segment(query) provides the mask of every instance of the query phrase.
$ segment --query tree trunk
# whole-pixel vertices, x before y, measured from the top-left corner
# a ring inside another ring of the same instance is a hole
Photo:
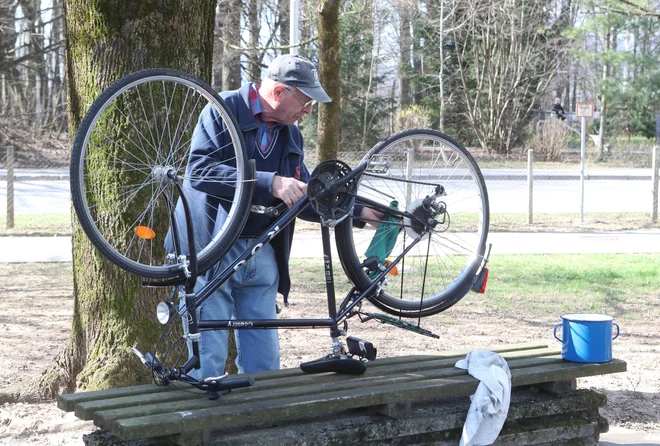
[[[69,134],[72,140],[85,113],[93,101],[110,83],[134,71],[151,67],[170,67],[190,73],[207,81],[211,78],[214,0],[190,0],[163,7],[163,2],[117,0],[102,2],[87,0],[65,0],[65,29],[67,40],[67,66]],[[41,378],[36,389],[39,396],[52,397],[60,393],[132,385],[150,381],[149,373],[131,352],[131,346],[145,351],[152,349],[160,332],[154,316],[156,302],[167,297],[168,290],[141,288],[141,279],[118,268],[106,261],[93,247],[74,217],[72,234],[73,244],[74,313],[70,341]]]
[[[220,1],[216,9],[216,14],[214,30],[213,65],[212,87],[217,91],[222,89],[223,72],[222,67],[224,45],[222,40],[224,37],[223,31],[224,21],[224,12],[221,8]]]
[[[319,5],[318,23],[319,49],[319,69],[320,81],[328,95],[334,100],[330,104],[319,104],[318,121],[318,162],[330,159],[337,158],[338,139],[339,135],[341,86],[340,77],[341,60],[339,38],[339,0],[324,0]]]
[[[284,47],[289,46],[290,34],[290,0],[278,0],[278,10],[280,15],[279,20],[279,44]],[[288,52],[287,50],[282,52]]]
[[[607,98],[605,92],[601,93],[600,103],[601,109],[599,131],[598,154],[598,160],[603,160],[604,148],[605,130],[607,118],[606,116],[607,112]],[[602,77],[601,79],[604,87],[608,77],[609,67],[607,61],[604,61],[602,69]],[[605,54],[609,53],[611,46],[611,34],[609,30],[605,33]]]
[[[439,91],[439,95],[438,99],[439,103],[438,122],[438,128],[440,131],[444,131],[444,104],[445,100],[444,93],[445,95],[444,76],[444,40],[445,36],[444,25],[444,0],[441,0],[439,6],[439,43],[438,47],[439,51],[439,67],[438,71]]]
[[[410,45],[411,41],[410,32],[410,11],[407,2],[400,2],[399,10],[400,12],[400,26],[399,30],[400,36],[400,52],[398,76],[399,80],[398,84],[399,88],[398,100],[399,112],[404,108],[412,104],[412,96],[410,82],[410,73],[411,69],[410,64],[411,52]]]
[[[241,72],[240,57],[241,53],[240,49],[240,22],[242,7],[242,2],[239,0],[219,0],[219,8],[224,15],[223,32],[224,45],[222,63],[222,91],[238,89],[241,84]]]
[[[249,39],[248,64],[248,68],[247,72],[248,76],[248,81],[253,82],[259,82],[261,77],[260,74],[261,73],[259,44],[260,24],[260,0],[248,0],[248,9]]]
[[[14,19],[18,5],[16,2],[0,3],[0,28],[3,32],[0,32],[0,66],[5,63],[9,63],[15,56],[14,48],[16,41],[17,34],[15,30]],[[2,96],[0,112],[5,116],[9,116],[13,111],[13,100],[11,92],[12,86],[14,79],[13,72],[14,70],[10,68],[2,73],[2,84],[0,92]],[[3,134],[0,138],[0,142],[5,138]]]

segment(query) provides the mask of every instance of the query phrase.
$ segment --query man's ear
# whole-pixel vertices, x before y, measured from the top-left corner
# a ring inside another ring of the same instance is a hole
[[[280,84],[277,84],[273,86],[272,90],[273,98],[275,102],[280,102],[281,95],[282,95],[285,90],[284,86]]]

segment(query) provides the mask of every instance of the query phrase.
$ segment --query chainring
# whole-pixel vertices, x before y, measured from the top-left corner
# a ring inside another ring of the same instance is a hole
[[[357,190],[358,183],[357,179],[353,179],[347,183],[337,188],[328,194],[334,183],[348,174],[351,170],[350,166],[343,162],[338,160],[329,160],[321,163],[316,167],[312,173],[309,181],[307,190],[311,206],[321,217],[324,221],[339,221],[346,217],[351,211],[353,207]]]

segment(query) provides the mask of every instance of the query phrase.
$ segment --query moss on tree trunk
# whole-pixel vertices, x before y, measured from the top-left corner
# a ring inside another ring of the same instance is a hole
[[[132,72],[145,68],[170,67],[190,73],[209,82],[211,78],[214,14],[215,0],[162,1],[146,0],[64,0],[68,78],[69,136],[74,137],[81,120],[95,98],[114,81]],[[74,214],[72,235],[73,241],[74,310],[71,335],[68,344],[26,396],[52,397],[60,393],[132,385],[150,381],[150,375],[129,349],[135,346],[144,351],[153,348],[161,328],[154,320],[155,303],[167,296],[168,290],[146,289],[141,286],[141,279],[107,262],[93,247],[83,232]]]
[[[337,158],[340,119],[341,103],[341,90],[340,73],[341,61],[339,39],[339,0],[325,0],[319,3],[318,27],[319,43],[319,70],[320,80],[324,89],[333,101],[319,106],[318,121],[318,161],[324,161],[330,159]]]

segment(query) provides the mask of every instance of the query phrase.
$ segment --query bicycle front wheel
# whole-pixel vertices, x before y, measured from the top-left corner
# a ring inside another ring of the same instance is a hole
[[[174,278],[183,274],[178,257],[183,253],[165,249],[166,238],[171,240],[171,227],[175,227],[185,251],[186,221],[182,212],[174,212],[174,207],[181,198],[176,183],[182,186],[193,214],[215,218],[221,205],[224,221],[217,221],[203,233],[196,233],[194,245],[198,261],[198,273],[204,272],[228,249],[238,236],[247,218],[253,187],[243,140],[236,121],[224,101],[205,83],[184,73],[169,69],[150,69],[131,74],[119,80],[106,89],[92,105],[81,124],[74,142],[71,161],[71,190],[74,207],[82,227],[93,244],[106,258],[127,271],[149,278]],[[193,139],[198,146],[211,146],[222,140],[223,161],[232,174],[221,183],[203,172],[197,172],[189,164]],[[223,187],[223,195],[213,200],[191,189],[191,181],[203,181],[210,188]],[[202,112],[214,115],[214,125],[202,128],[198,123]]]
[[[456,141],[441,132],[423,129],[411,129],[396,134],[382,141],[369,151],[362,161],[369,163],[359,182],[357,202],[364,197],[387,206],[394,206],[411,216],[380,223],[392,225],[396,241],[390,240],[391,250],[386,261],[394,261],[416,238],[422,238],[399,262],[387,277],[381,289],[368,298],[372,303],[391,314],[404,317],[423,317],[443,311],[461,299],[470,289],[476,273],[483,262],[489,222],[489,209],[487,191],[483,177],[471,154]],[[387,237],[387,232],[375,231],[371,228],[357,229],[348,218],[338,225],[336,231],[337,249],[344,271],[358,289],[366,289],[378,273],[366,269],[363,264],[367,253],[381,242],[377,237]],[[443,189],[445,195],[438,196],[436,207],[442,211],[433,216],[424,210],[423,200]]]

